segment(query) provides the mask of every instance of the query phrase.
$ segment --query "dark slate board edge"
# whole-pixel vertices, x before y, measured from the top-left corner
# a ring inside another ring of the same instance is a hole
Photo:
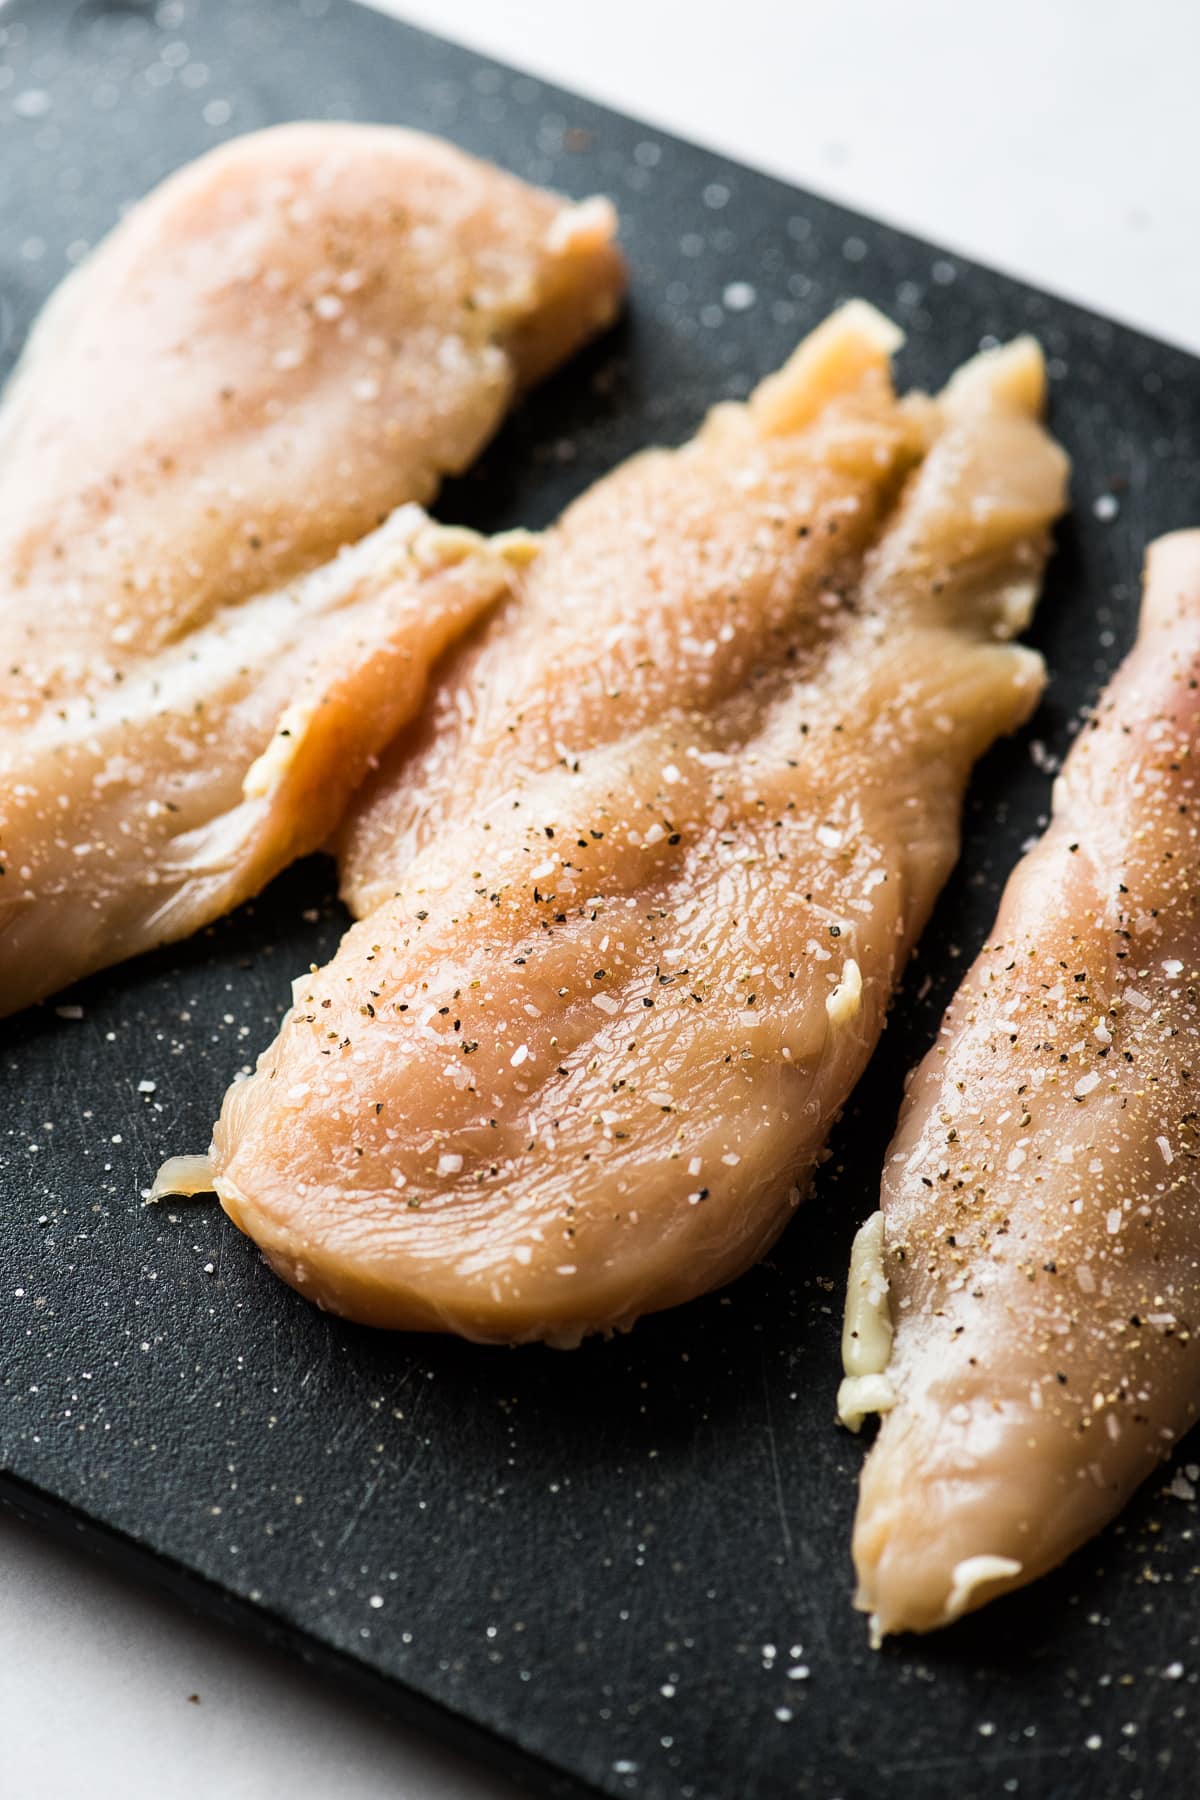
[[[93,1556],[104,1566],[181,1605],[192,1615],[242,1633],[335,1682],[406,1726],[419,1729],[456,1754],[470,1756],[523,1791],[553,1800],[595,1800],[600,1791],[476,1722],[468,1713],[455,1711],[426,1696],[418,1686],[387,1677],[360,1660],[330,1647],[305,1629],[264,1606],[257,1605],[210,1580],[171,1557],[5,1469],[0,1469],[0,1505],[74,1552]]]
[[[697,138],[688,137],[637,113],[622,111],[599,95],[561,86],[554,78],[511,62],[450,32],[433,32],[402,17],[382,12],[366,0],[346,0],[349,5],[406,33],[447,46],[510,78],[529,77],[551,99],[585,104],[590,111],[623,126],[634,125],[656,141],[688,153],[720,160],[738,174],[746,173],[794,201],[830,209],[876,236],[881,233],[932,258],[956,261],[968,266],[974,274],[993,277],[1007,287],[1050,302],[1058,311],[1071,313],[1080,322],[1119,329],[1123,336],[1135,338],[1148,349],[1194,359],[1200,352],[1148,330],[1116,314],[1108,314],[1016,270],[990,262],[964,247],[938,242],[890,218],[866,212],[852,202],[793,181],[778,170]]]

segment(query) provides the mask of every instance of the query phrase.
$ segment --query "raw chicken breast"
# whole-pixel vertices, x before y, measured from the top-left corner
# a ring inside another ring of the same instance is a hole
[[[1200,910],[1195,753],[1200,723],[1200,531],[1166,538],[1151,548],[1139,640],[1070,752],[1055,788],[1052,825],[1011,876],[993,932],[948,1011],[938,1043],[913,1076],[883,1177],[882,1267],[862,1257],[852,1312],[869,1338],[890,1299],[876,1370],[887,1360],[888,1322],[894,1324],[894,1348],[875,1395],[843,1394],[849,1404],[890,1406],[864,1470],[854,1542],[860,1601],[882,1632],[931,1629],[1054,1566],[1110,1519],[1195,1419],[1200,1398],[1200,1147],[1196,1091],[1200,1084]]]
[[[767,1250],[800,1198],[831,1122],[874,1048],[893,984],[957,851],[960,799],[974,757],[1027,715],[1043,685],[1040,659],[1006,641],[1028,618],[1064,485],[1064,459],[1040,427],[1042,359],[1028,340],[971,364],[940,400],[895,400],[887,367],[895,329],[859,302],[834,315],[747,404],[718,407],[690,446],[636,457],[570,507],[509,602],[449,661],[435,707],[374,783],[344,839],[345,891],[362,918],[329,966],[296,982],[294,1008],[252,1078],[230,1089],[215,1136],[213,1174],[222,1203],[284,1278],[327,1307],[376,1325],[455,1330],[475,1339],[575,1341],[724,1283]]]
[[[468,569],[464,542],[433,539],[410,516],[314,581],[308,572],[377,527],[398,504],[431,499],[443,474],[463,469],[495,430],[518,386],[539,376],[611,317],[623,279],[606,201],[574,207],[434,140],[394,129],[299,124],[234,142],[180,173],[134,211],[49,303],[0,410],[0,659],[0,1011],[12,1010],[94,968],[191,931],[260,887],[287,859],[317,846],[336,822],[352,782],[417,706],[429,663],[506,585],[496,556]],[[279,790],[273,807],[243,806],[242,782],[297,696],[306,704],[305,781]]]

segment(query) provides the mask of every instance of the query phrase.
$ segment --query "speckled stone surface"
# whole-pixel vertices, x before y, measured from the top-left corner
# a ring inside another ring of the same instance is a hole
[[[251,1631],[275,1638],[507,1768],[540,1792],[690,1800],[1027,1795],[1132,1800],[1195,1795],[1200,1616],[1194,1437],[1112,1530],[1057,1575],[935,1639],[871,1652],[850,1600],[848,1540],[861,1447],[833,1425],[841,1283],[852,1228],[870,1206],[905,1067],[924,1049],[958,974],[989,926],[1004,875],[1045,813],[1053,764],[1133,633],[1142,546],[1157,531],[1200,521],[1200,363],[824,203],[337,0],[16,0],[0,13],[0,348],[9,366],[45,294],[133,197],[221,137],[296,115],[388,119],[439,131],[533,179],[617,199],[634,276],[628,321],[532,400],[472,475],[445,493],[441,515],[488,528],[543,522],[609,464],[651,439],[682,440],[714,399],[745,393],[842,296],[864,292],[907,328],[902,379],[934,385],[983,340],[1033,328],[1050,356],[1053,424],[1076,460],[1075,495],[1034,634],[1054,673],[1048,700],[1026,734],[992,754],[971,791],[964,854],[815,1194],[766,1265],[723,1294],[571,1355],[381,1337],[321,1315],[278,1284],[220,1213],[199,1202],[147,1210],[140,1197],[163,1155],[204,1146],[226,1082],[272,1037],[294,971],[331,953],[343,924],[329,865],[314,859],[196,941],[96,979],[0,1028],[0,1495]]]

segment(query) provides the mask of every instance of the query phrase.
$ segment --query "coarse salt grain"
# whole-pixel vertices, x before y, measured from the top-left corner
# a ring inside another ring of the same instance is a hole
[[[722,296],[723,304],[728,311],[739,312],[747,310],[754,305],[757,298],[756,290],[750,283],[743,281],[736,281],[727,285]]]

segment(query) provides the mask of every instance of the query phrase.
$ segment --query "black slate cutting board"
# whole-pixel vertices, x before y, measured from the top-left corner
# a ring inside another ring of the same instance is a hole
[[[1050,356],[1053,425],[1075,458],[1074,511],[1063,529],[1034,635],[1054,678],[1034,725],[981,768],[968,805],[965,852],[814,1196],[767,1264],[726,1292],[571,1355],[379,1336],[321,1315],[276,1282],[220,1213],[203,1203],[146,1210],[138,1198],[164,1154],[203,1147],[226,1083],[272,1036],[294,971],[332,952],[343,925],[329,865],[315,858],[198,940],[100,977],[0,1029],[0,1495],[183,1596],[356,1682],[544,1792],[693,1800],[1030,1795],[1115,1800],[1196,1794],[1200,1618],[1192,1440],[1112,1530],[1055,1577],[936,1638],[869,1653],[863,1621],[851,1611],[848,1537],[861,1447],[832,1424],[842,1279],[853,1225],[870,1209],[901,1082],[992,916],[1003,877],[1046,809],[1052,764],[1133,634],[1141,548],[1156,532],[1200,520],[1200,363],[1176,351],[341,0],[17,0],[0,11],[0,349],[10,365],[41,300],[132,197],[223,136],[299,115],[380,119],[422,126],[574,194],[608,190],[619,205],[634,278],[627,323],[533,398],[473,474],[444,495],[441,515],[488,528],[541,523],[612,462],[651,439],[681,441],[717,397],[743,394],[842,296],[865,293],[908,329],[902,377],[935,385],[983,340],[1034,329]]]

